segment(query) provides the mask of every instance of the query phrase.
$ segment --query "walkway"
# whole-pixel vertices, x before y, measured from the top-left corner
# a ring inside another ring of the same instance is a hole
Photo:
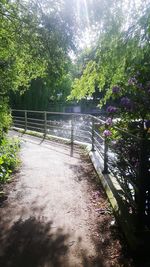
[[[21,158],[22,164],[20,169],[12,183],[6,186],[7,199],[1,204],[0,211],[1,220],[0,223],[0,242],[1,246],[0,253],[0,266],[5,267],[81,267],[121,266],[117,265],[120,246],[118,240],[112,236],[111,225],[113,218],[108,212],[108,204],[102,191],[95,183],[97,177],[90,162],[87,158],[83,149],[75,147],[74,155],[70,158],[70,148],[68,145],[46,141],[41,142],[41,139],[25,135],[21,137]],[[11,135],[18,135],[12,131]]]

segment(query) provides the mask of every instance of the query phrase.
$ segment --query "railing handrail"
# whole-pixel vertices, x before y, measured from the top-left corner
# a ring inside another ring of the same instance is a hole
[[[89,115],[90,117],[98,121],[103,124],[105,124],[105,121],[101,119],[90,114]]]
[[[25,112],[38,113],[45,113],[46,112],[48,114],[64,115],[70,115],[85,116],[93,116],[91,114],[85,113],[77,113],[73,112],[75,113],[65,112],[57,112],[43,111],[28,110],[13,109],[10,110],[19,112],[23,112],[27,111]]]
[[[42,111],[28,110],[12,109],[11,109],[12,111],[21,112],[27,112],[43,114],[46,112],[46,114],[62,115],[79,116],[87,116],[93,118],[93,119],[98,121],[99,122],[103,125],[107,122],[106,121],[99,118],[90,114],[84,113],[77,113],[73,112],[75,113],[63,112],[56,112]],[[115,126],[111,126],[115,129],[132,137],[133,138],[134,138],[140,141],[141,139],[142,141],[142,138],[132,134],[133,133],[131,133],[127,131],[125,130],[127,129],[122,129],[114,125]]]

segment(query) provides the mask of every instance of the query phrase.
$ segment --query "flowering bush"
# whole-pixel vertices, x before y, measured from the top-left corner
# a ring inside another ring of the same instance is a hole
[[[110,113],[116,113],[117,112],[117,108],[114,106],[110,106],[107,108],[107,112]]]
[[[119,86],[115,86],[112,88],[112,92],[115,93],[119,93],[121,89],[120,88]]]
[[[106,137],[111,136],[111,134],[112,134],[110,130],[104,130],[103,135]]]
[[[146,175],[150,175],[149,171],[150,169],[150,120],[150,81],[143,81],[138,71],[138,73],[127,80],[127,83],[123,86],[116,85],[112,87],[110,104],[106,109],[108,116],[108,118],[105,123],[105,129],[101,129],[109,147],[110,154],[108,158],[109,160],[109,168],[115,175],[123,189],[128,193],[133,200],[136,199],[136,193],[132,188],[133,184],[138,187],[138,181],[141,165],[141,153],[143,145],[143,139],[147,144],[144,149],[145,157],[145,171]]]

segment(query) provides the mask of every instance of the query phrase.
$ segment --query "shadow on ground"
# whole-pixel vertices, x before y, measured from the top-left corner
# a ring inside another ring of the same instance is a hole
[[[94,198],[95,202],[99,203],[99,207],[102,213],[97,214],[95,219],[96,223],[96,230],[97,236],[93,235],[93,242],[95,245],[97,253],[101,253],[103,259],[105,259],[105,266],[122,267],[134,267],[139,266],[134,263],[134,260],[126,244],[122,233],[111,211],[111,209],[108,203],[107,197],[103,189],[97,174],[96,173],[90,160],[86,154],[81,155],[82,160],[81,164],[77,165],[73,165],[70,167],[72,171],[76,173],[76,182],[80,183],[85,180],[90,184],[89,188],[91,188],[91,193],[90,191],[91,197],[94,192]],[[97,211],[97,207],[92,207]],[[95,198],[95,192],[98,195]]]
[[[67,250],[67,246],[65,244],[66,239],[67,241],[68,236],[64,234],[62,230],[58,229],[55,234],[51,233],[52,222],[45,224],[39,221],[34,218],[29,218],[28,220],[24,221],[21,220],[17,221],[7,233],[4,230],[4,228],[0,229],[1,235],[1,241],[0,239],[1,247],[0,266],[19,267],[26,267],[49,266],[55,266],[57,267],[61,265],[62,256],[66,254]]]
[[[111,221],[114,221],[114,215],[105,213],[99,215],[96,221],[97,222],[96,231],[98,235],[98,238],[94,237],[92,238],[98,253],[102,252],[101,253],[103,259],[105,259],[105,264],[109,263],[108,266],[119,267],[150,267],[150,258],[149,253],[140,251],[136,253],[132,253],[126,243],[125,238],[117,222],[111,225]],[[84,152],[81,156],[83,162],[79,165],[72,165],[71,170],[76,173],[76,182],[81,183],[84,179],[90,184],[90,188],[94,191],[98,192],[99,198],[98,196],[97,201],[103,205],[104,201],[108,202],[107,197],[103,189],[97,174],[96,173],[90,159]],[[121,199],[119,199],[119,193],[117,197],[121,205],[126,205],[126,203],[123,203]],[[147,245],[148,249],[150,247]]]
[[[69,244],[68,240],[70,235],[64,233],[62,229],[56,229],[54,231],[52,222],[48,222],[46,223],[33,217],[32,217],[24,221],[20,219],[7,231],[7,225],[4,226],[0,225],[0,231],[1,235],[0,240],[1,247],[0,254],[0,266],[7,267],[75,267],[74,263],[70,263],[69,256]],[[89,258],[84,250],[81,255],[81,262],[83,267],[104,267],[102,259],[98,258],[90,259]]]

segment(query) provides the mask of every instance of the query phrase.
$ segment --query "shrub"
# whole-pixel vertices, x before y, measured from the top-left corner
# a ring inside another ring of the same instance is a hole
[[[10,126],[12,121],[10,112],[9,111],[8,104],[7,106],[7,101],[2,101],[0,98],[0,146],[4,136],[5,135],[3,134],[7,132]]]
[[[10,179],[10,176],[12,172],[17,166],[19,163],[18,155],[19,147],[19,141],[15,139],[9,139],[5,138],[1,141],[0,150],[0,183],[4,183]]]

